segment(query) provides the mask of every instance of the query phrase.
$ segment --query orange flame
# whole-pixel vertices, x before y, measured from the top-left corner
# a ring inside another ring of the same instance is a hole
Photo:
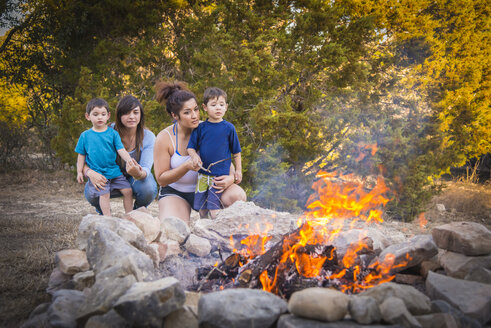
[[[424,212],[420,214],[418,218],[418,222],[421,229],[425,229],[426,225],[428,222],[429,221],[425,218],[425,214]]]

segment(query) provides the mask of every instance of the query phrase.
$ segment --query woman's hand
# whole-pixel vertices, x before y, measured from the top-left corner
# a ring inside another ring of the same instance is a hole
[[[200,164],[196,162],[191,158],[184,163],[188,169],[188,170],[197,171],[200,169]]]
[[[233,175],[222,175],[224,176],[215,177],[213,180],[213,187],[219,190],[217,193],[221,193],[231,185],[233,184],[235,179]]]
[[[135,159],[131,158],[131,160],[126,162],[126,172],[133,177],[133,178],[138,180],[143,178],[142,173],[143,175],[143,170],[142,168]]]
[[[102,190],[105,188],[107,181],[107,179],[102,175],[95,171],[91,169],[90,169],[86,172],[86,176],[90,179],[90,181],[94,186],[97,191]]]

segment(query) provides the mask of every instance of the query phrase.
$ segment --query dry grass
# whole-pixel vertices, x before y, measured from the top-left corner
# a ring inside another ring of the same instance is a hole
[[[45,292],[50,274],[54,268],[54,258],[57,251],[74,247],[77,229],[82,216],[94,212],[83,197],[83,186],[76,184],[73,176],[66,172],[21,171],[14,174],[0,174],[0,184],[3,190],[0,200],[0,246],[2,250],[0,257],[0,327],[19,327],[37,305],[50,301],[50,296]],[[420,228],[417,219],[412,223],[387,222],[408,236],[419,233],[428,233],[434,226],[453,221],[473,221],[481,223],[491,229],[491,185],[479,185],[461,182],[451,182],[442,194],[434,198],[427,208],[426,215],[428,222],[425,228]],[[123,214],[122,201],[112,200],[113,214],[118,217]],[[150,206],[151,213],[157,216],[157,201]],[[439,212],[436,208],[436,204],[444,204],[447,211]]]

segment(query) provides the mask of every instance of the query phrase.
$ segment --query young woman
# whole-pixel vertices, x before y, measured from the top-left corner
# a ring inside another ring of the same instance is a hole
[[[120,158],[118,156],[118,162],[125,176],[130,183],[133,191],[133,197],[135,198],[134,209],[144,206],[148,206],[156,197],[157,193],[157,184],[151,172],[155,140],[155,135],[149,130],[144,127],[144,113],[142,105],[134,96],[129,95],[122,98],[117,105],[116,110],[116,123],[109,126],[115,129],[119,134],[125,148],[129,153],[133,160],[122,165]],[[83,171],[97,189],[105,186],[106,180],[104,176],[86,167]],[[91,194],[86,185],[85,190],[85,196],[89,203],[95,207],[99,214],[100,210],[98,197]],[[111,197],[116,197],[120,196],[119,192],[111,193]]]
[[[156,86],[157,101],[166,106],[166,110],[175,122],[161,131],[156,137],[154,152],[154,169],[157,181],[160,186],[159,195],[159,215],[160,219],[170,216],[177,216],[189,224],[197,180],[197,173],[199,166],[195,165],[188,154],[186,149],[192,132],[200,123],[200,114],[195,95],[187,89],[183,82],[159,82]],[[222,190],[223,194],[221,199],[224,207],[229,206],[238,200],[246,201],[246,195],[243,189],[234,183],[233,167],[231,167],[231,174],[217,177],[214,180],[215,188]]]

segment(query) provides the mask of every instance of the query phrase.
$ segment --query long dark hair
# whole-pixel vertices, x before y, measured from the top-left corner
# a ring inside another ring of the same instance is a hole
[[[140,102],[137,98],[131,95],[127,95],[120,99],[116,107],[116,115],[115,130],[121,135],[126,134],[126,128],[121,121],[121,117],[129,113],[134,109],[138,107],[140,108],[140,121],[137,126],[136,133],[135,143],[136,153],[136,157],[137,161],[139,161],[142,147],[143,149],[144,127],[144,112],[143,107]]]
[[[156,93],[156,98],[159,103],[163,105],[165,101],[166,110],[172,117],[172,113],[179,117],[179,113],[183,106],[185,102],[191,99],[196,99],[195,95],[189,90],[184,82],[178,81],[170,82],[158,81],[155,87]]]

